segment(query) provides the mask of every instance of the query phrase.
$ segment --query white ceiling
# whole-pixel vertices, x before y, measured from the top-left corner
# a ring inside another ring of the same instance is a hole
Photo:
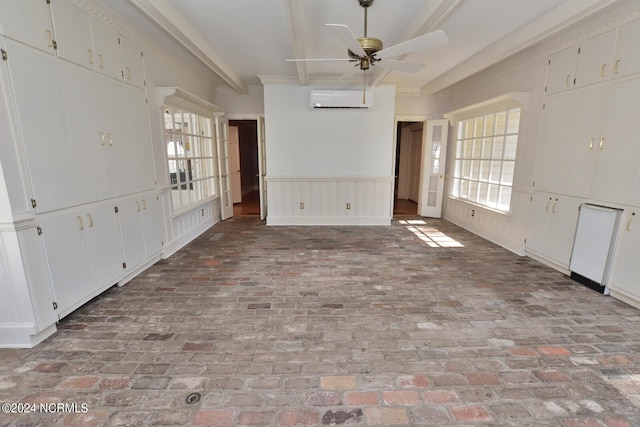
[[[363,36],[364,12],[356,0],[126,0],[101,0],[108,6],[157,39],[161,30],[191,52],[220,77],[221,82],[240,92],[246,91],[247,85],[260,84],[259,76],[295,78],[304,85],[317,80],[338,79],[351,65],[347,62],[285,62],[293,58],[347,58],[347,49],[325,28],[324,23],[347,24],[358,38]],[[449,38],[448,44],[399,59],[426,64],[420,72],[412,74],[373,67],[367,78],[371,84],[395,83],[398,87],[420,91],[425,94],[433,93],[536,44],[622,0],[375,0],[368,12],[368,36],[381,39],[387,47],[435,30],[443,30]]]

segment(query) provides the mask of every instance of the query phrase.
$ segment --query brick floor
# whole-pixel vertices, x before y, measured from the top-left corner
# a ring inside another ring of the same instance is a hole
[[[266,227],[257,218],[241,217],[222,222],[167,260],[162,260],[122,288],[113,288],[62,320],[57,333],[32,350],[0,350],[0,402],[36,404],[38,414],[0,413],[0,426],[113,426],[198,425],[202,426],[415,425],[446,426],[640,426],[640,311],[612,298],[603,296],[528,258],[515,255],[442,220],[394,220],[392,227]],[[438,239],[426,243],[421,234],[439,235]]]

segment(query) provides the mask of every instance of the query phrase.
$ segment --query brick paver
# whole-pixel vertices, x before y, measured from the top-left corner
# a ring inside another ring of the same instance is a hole
[[[640,388],[638,381],[640,354],[640,311],[621,302],[598,294],[528,258],[515,255],[442,220],[411,218],[412,225],[395,219],[391,227],[267,227],[255,218],[241,217],[223,221],[168,259],[162,260],[123,287],[113,288],[60,321],[58,333],[31,350],[0,350],[0,401],[54,405],[85,404],[86,411],[33,414],[0,413],[0,427],[19,425],[75,426],[155,425],[237,426],[390,425],[591,426],[626,427],[640,425]],[[428,246],[418,235],[426,231],[447,236],[460,244],[456,247]]]

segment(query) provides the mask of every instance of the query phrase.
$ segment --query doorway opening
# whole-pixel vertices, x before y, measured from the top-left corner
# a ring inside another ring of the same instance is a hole
[[[260,216],[258,156],[258,137],[257,120],[229,120],[229,146],[230,170],[232,185],[234,216]]]
[[[394,201],[393,216],[416,216],[418,213],[418,204],[419,200],[421,168],[424,122],[420,121],[398,121],[396,131],[395,175],[394,190]]]

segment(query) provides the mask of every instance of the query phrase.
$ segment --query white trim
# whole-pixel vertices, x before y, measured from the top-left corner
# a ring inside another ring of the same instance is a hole
[[[172,241],[163,246],[162,259],[168,258],[196,238],[202,234],[218,222],[219,218],[211,217],[196,226]]]
[[[279,182],[289,182],[293,181],[297,182],[301,181],[310,182],[342,182],[346,181],[353,182],[393,182],[394,178],[393,176],[271,176],[267,175],[265,178],[266,181]]]
[[[193,109],[195,113],[202,114],[209,117],[213,117],[213,113],[218,112],[225,112],[222,108],[201,98],[198,96],[178,87],[156,87],[156,104],[157,108],[162,108],[166,102],[167,103],[188,109]]]
[[[530,92],[509,92],[500,96],[475,104],[443,114],[445,118],[449,119],[452,123],[479,116],[489,113],[519,107],[524,111],[527,111],[530,96]]]
[[[369,226],[373,225],[384,226],[389,226],[391,223],[391,218],[387,216],[381,217],[345,216],[296,216],[285,216],[279,217],[267,216],[267,225],[270,226]]]
[[[34,347],[56,332],[56,324],[52,324],[43,330],[37,333],[35,331],[37,330],[34,324],[30,323],[19,324],[9,323],[0,324],[0,348],[32,348]]]

